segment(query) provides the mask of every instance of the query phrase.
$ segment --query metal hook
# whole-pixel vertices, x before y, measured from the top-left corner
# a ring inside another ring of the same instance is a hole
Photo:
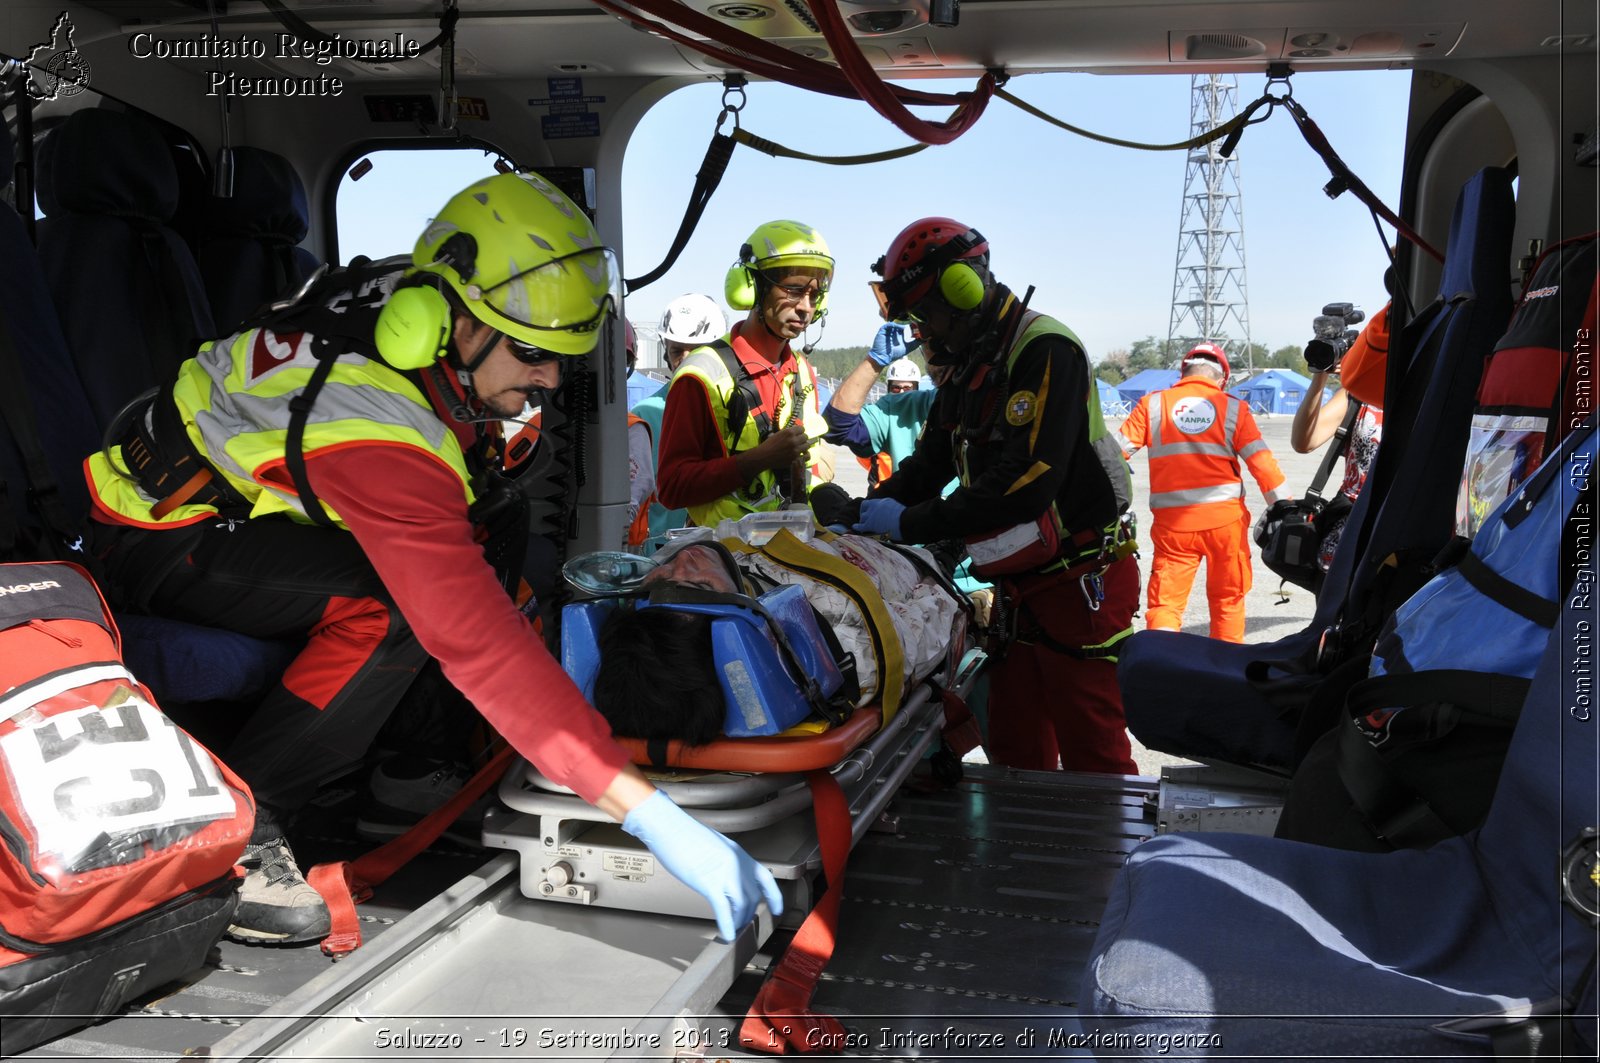
[[[1293,98],[1293,87],[1291,81],[1293,71],[1287,64],[1279,63],[1273,63],[1268,66],[1267,73],[1267,83],[1263,91],[1263,97],[1274,104],[1283,103]],[[1282,86],[1282,95],[1273,96],[1271,92],[1274,86]]]
[[[734,116],[735,127],[738,128],[738,115],[747,102],[745,90],[746,80],[742,74],[729,74],[724,80],[724,89],[721,100],[722,112],[718,120],[718,129],[729,114]]]

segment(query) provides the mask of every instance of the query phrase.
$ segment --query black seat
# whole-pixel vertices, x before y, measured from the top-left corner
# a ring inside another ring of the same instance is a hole
[[[320,264],[314,254],[299,245],[309,230],[309,212],[305,186],[287,159],[275,153],[252,147],[234,147],[234,192],[230,198],[209,198],[204,208],[205,225],[196,253],[215,321],[223,333],[230,333],[257,309],[298,286]]]
[[[21,385],[0,404],[0,411],[15,401],[30,410],[57,497],[69,519],[77,522],[88,509],[87,492],[80,467],[82,459],[99,443],[93,431],[93,416],[71,358],[33,245],[21,219],[7,201],[0,205],[0,257],[6,281],[0,285],[0,323],[16,353]],[[29,504],[31,484],[13,416],[6,416],[0,442],[1,525],[9,519],[11,528],[37,531],[41,525],[38,506]],[[13,173],[13,145],[9,129],[0,121],[0,174]],[[12,544],[0,542],[0,560],[5,560]],[[0,386],[14,390],[7,376]]]
[[[168,225],[178,203],[178,176],[167,147],[157,128],[137,114],[90,108],[74,113],[42,141],[37,168],[38,198],[46,217],[38,224],[39,258],[95,420],[96,440],[122,406],[139,394],[172,378],[178,365],[193,354],[198,343],[215,335],[208,302],[190,249]]]
[[[0,207],[0,256],[6,280],[0,287],[0,321],[16,349],[21,388],[0,403],[22,402],[30,405],[43,454],[66,520],[76,529],[83,527],[89,506],[82,459],[100,445],[99,427],[48,290],[40,260],[17,213],[7,204]],[[158,618],[118,614],[128,666],[166,704],[249,699],[274,683],[298,650],[295,646]],[[0,435],[0,474],[4,479],[4,507],[21,527],[38,527],[40,506],[30,503],[30,490],[36,486],[28,475],[16,427],[8,416]],[[12,141],[4,123],[0,123],[0,172],[11,173]]]

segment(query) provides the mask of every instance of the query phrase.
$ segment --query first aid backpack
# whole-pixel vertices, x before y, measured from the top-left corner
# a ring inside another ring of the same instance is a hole
[[[0,564],[0,931],[0,1054],[17,1052],[123,1010],[129,1001],[200,967],[233,918],[241,872],[235,867],[254,826],[254,801],[244,782],[167,717],[122,661],[119,632],[97,588],[85,570],[71,563]]]

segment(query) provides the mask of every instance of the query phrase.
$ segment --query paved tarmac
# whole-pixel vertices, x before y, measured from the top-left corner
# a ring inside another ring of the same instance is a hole
[[[1270,642],[1304,628],[1311,618],[1315,602],[1310,592],[1286,584],[1280,593],[1280,580],[1263,565],[1252,543],[1253,587],[1246,599],[1246,643]],[[1298,496],[1309,486],[1321,459],[1321,452],[1305,455],[1296,454],[1288,444],[1292,415],[1257,415],[1262,435],[1285,473],[1288,493]],[[1134,457],[1134,510],[1139,517],[1140,562],[1142,575],[1147,575],[1150,556],[1147,458],[1143,452]],[[1184,618],[1183,630],[1204,636],[1209,629],[1204,566],[1193,588]],[[836,457],[836,480],[854,495],[864,494],[866,487],[865,471],[848,451],[839,448]],[[1163,764],[1182,764],[1188,761],[1144,748],[1135,741],[1135,756],[1142,774],[1156,775]],[[1254,520],[1265,507],[1258,489],[1246,471],[1246,503]],[[1342,463],[1336,463],[1329,482],[1335,488],[1342,477]],[[1143,590],[1137,626],[1143,629]],[[1107,427],[1114,431],[1121,421],[1111,420]]]

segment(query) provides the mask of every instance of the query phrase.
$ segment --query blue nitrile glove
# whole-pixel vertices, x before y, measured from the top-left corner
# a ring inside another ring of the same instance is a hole
[[[668,798],[666,794],[658,790],[626,814],[622,828],[643,842],[670,873],[707,899],[712,908],[720,937],[729,942],[753,918],[758,902],[764,897],[774,918],[782,915],[783,900],[772,874],[728,838],[696,821]]]
[[[885,367],[895,360],[907,356],[908,350],[905,340],[905,327],[899,324],[888,322],[881,326],[876,335],[869,350],[869,359],[880,369]]]
[[[892,540],[898,541],[902,540],[901,529],[901,519],[906,508],[902,503],[890,498],[869,499],[863,501],[861,505],[860,520],[853,526],[852,530],[859,533],[888,536]]]

